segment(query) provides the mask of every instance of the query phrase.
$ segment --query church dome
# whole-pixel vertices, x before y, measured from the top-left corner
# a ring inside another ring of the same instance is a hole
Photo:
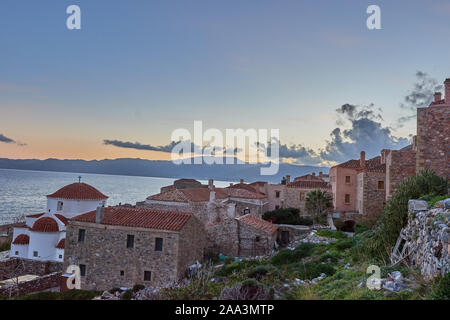
[[[95,188],[85,183],[78,183],[74,183],[66,186],[60,189],[54,193],[46,196],[52,198],[66,199],[81,200],[103,200],[108,198],[108,197]]]
[[[25,234],[20,234],[20,235],[16,237],[12,244],[17,245],[28,245],[29,243],[29,236]]]
[[[49,217],[45,217],[38,219],[30,230],[32,231],[39,232],[59,232],[59,229],[58,224],[53,218]]]

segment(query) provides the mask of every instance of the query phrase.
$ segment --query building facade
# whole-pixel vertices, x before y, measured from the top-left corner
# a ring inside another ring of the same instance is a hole
[[[131,287],[136,284],[141,284],[149,286],[160,286],[175,282],[184,277],[186,269],[195,262],[203,259],[206,242],[203,225],[192,213],[167,211],[119,206],[117,207],[99,208],[95,211],[80,215],[70,220],[67,230],[64,265],[64,269],[71,265],[76,265],[80,267],[82,289],[93,290],[108,290],[114,287]]]

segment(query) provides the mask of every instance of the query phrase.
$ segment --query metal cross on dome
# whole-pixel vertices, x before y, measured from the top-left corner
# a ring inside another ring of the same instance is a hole
[[[78,177],[79,183],[81,183],[81,178],[83,177],[79,176]]]

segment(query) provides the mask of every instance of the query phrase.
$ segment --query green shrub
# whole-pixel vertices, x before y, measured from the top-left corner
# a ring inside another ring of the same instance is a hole
[[[450,273],[447,273],[446,275],[442,277],[438,277],[433,280],[432,289],[430,296],[430,299],[435,300],[450,300]]]
[[[141,284],[137,284],[133,286],[132,291],[135,292],[145,289],[145,286]]]
[[[443,195],[447,194],[449,184],[447,179],[437,176],[432,170],[423,170],[420,174],[406,179],[398,185],[392,197],[387,203],[380,218],[378,219],[374,235],[365,241],[361,252],[364,252],[368,259],[372,258],[382,261],[388,261],[389,254],[391,249],[395,243],[402,228],[406,225],[408,217],[408,201],[411,199],[416,199],[429,194]]]
[[[314,223],[311,219],[300,216],[300,210],[296,208],[285,208],[263,213],[263,220],[270,220],[277,224],[281,224],[302,225],[311,225]]]
[[[315,261],[311,261],[313,262],[299,263],[298,265],[298,269],[296,273],[299,278],[303,280],[307,280],[306,279],[310,280],[317,277],[322,273],[324,273],[328,276],[330,276],[334,274],[336,270],[335,269],[331,263],[319,263]]]
[[[257,266],[249,271],[247,274],[248,278],[254,278],[258,280],[259,280],[265,276],[271,274],[275,274],[279,273],[276,271],[278,271],[275,267],[268,265],[259,265],[261,266]]]
[[[120,297],[121,300],[131,300],[133,291],[130,289],[129,289],[122,293],[122,295]]]
[[[313,248],[317,245],[310,243],[302,243],[293,250],[287,249],[280,250],[276,255],[272,257],[271,262],[272,264],[277,265],[287,264],[300,261],[302,259],[311,255]]]
[[[10,243],[8,242],[6,242],[0,245],[0,252],[5,251],[9,251],[10,249]]]

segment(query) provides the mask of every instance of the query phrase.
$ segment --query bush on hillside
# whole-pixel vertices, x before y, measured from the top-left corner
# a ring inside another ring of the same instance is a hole
[[[432,170],[424,170],[419,174],[406,179],[398,185],[392,197],[387,203],[382,214],[378,220],[373,235],[364,242],[364,245],[359,248],[366,257],[378,260],[387,261],[391,249],[395,244],[401,230],[407,223],[408,215],[408,201],[411,199],[418,199],[423,196],[428,194],[445,195],[448,191],[449,183],[447,179],[437,176]]]
[[[273,223],[280,224],[303,225],[311,225],[314,223],[311,219],[300,216],[300,210],[296,208],[285,208],[267,212],[263,214],[263,219],[272,221]]]
[[[287,264],[300,261],[302,259],[311,255],[313,248],[317,245],[310,243],[302,243],[293,250],[287,249],[280,250],[276,255],[271,258],[271,263],[275,265],[280,265]]]

